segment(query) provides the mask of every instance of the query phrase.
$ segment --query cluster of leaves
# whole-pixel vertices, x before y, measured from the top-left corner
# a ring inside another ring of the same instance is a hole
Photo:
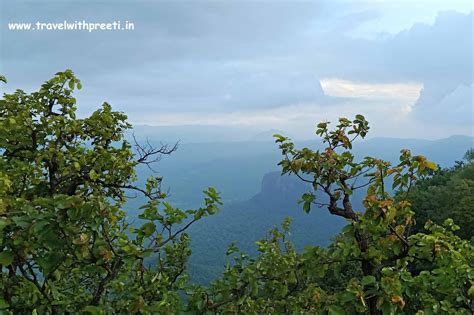
[[[330,213],[347,219],[347,225],[329,248],[309,247],[300,255],[285,238],[289,223],[284,224],[282,231],[274,229],[270,237],[257,243],[260,253],[255,259],[239,252],[234,263],[228,266],[222,278],[218,280],[208,289],[197,288],[191,305],[200,312],[217,313],[245,313],[251,314],[274,313],[354,314],[358,313],[381,314],[440,314],[468,314],[473,311],[474,277],[474,248],[470,242],[459,238],[453,232],[459,229],[450,218],[441,226],[428,222],[426,226],[427,233],[411,234],[414,218],[408,196],[416,180],[432,173],[438,167],[423,156],[413,156],[409,150],[401,150],[400,162],[396,165],[369,156],[358,162],[351,152],[352,144],[356,138],[365,136],[369,128],[364,116],[358,115],[353,121],[342,117],[334,130],[328,130],[328,123],[318,124],[316,132],[327,146],[324,150],[296,149],[294,143],[281,135],[275,135],[285,158],[280,163],[284,173],[293,173],[314,188],[302,196],[303,209],[308,212],[315,206],[327,208]],[[357,211],[350,200],[354,190],[367,189],[363,211]],[[398,192],[396,199],[384,186],[392,182],[392,189]],[[326,200],[316,200],[316,193],[319,189],[325,194]]]
[[[454,167],[437,170],[433,176],[419,181],[414,186],[409,195],[409,199],[415,212],[415,222],[414,231],[423,231],[424,223],[429,220],[439,224],[448,218],[452,218],[461,228],[455,233],[463,238],[473,241],[474,235],[474,219],[472,212],[474,201],[474,152],[471,148],[466,154],[463,161],[458,161]]]
[[[145,188],[134,186],[136,166],[141,163],[146,164],[161,154],[169,154],[172,150],[136,145],[136,151],[124,138],[124,131],[130,127],[123,113],[113,111],[107,102],[89,117],[82,119],[76,117],[76,101],[72,94],[75,88],[81,89],[81,82],[69,70],[55,74],[54,78],[44,83],[39,91],[28,94],[20,90],[4,95],[0,102],[0,308],[2,313],[21,314],[25,313],[54,314],[87,312],[95,314],[108,313],[177,313],[184,305],[179,293],[186,285],[186,261],[190,254],[189,238],[185,232],[189,226],[203,217],[215,213],[221,198],[213,188],[205,191],[205,204],[201,209],[182,211],[163,201],[160,177],[149,177]],[[123,208],[127,191],[144,194],[149,200],[142,208],[142,226],[129,228]],[[153,266],[145,259],[151,255],[155,257]]]
[[[461,239],[453,233],[458,227],[448,220],[441,226],[429,223],[426,227],[430,234],[417,234],[410,236],[409,243],[413,248],[406,259],[400,260],[392,266],[381,267],[378,276],[363,276],[359,260],[347,257],[350,253],[344,245],[344,233],[327,249],[316,247],[307,247],[303,253],[297,253],[291,243],[285,238],[289,234],[287,222],[280,230],[276,228],[269,233],[269,237],[256,243],[260,253],[255,259],[231,246],[229,253],[235,262],[227,266],[223,276],[212,284],[209,288],[196,287],[191,291],[192,297],[189,302],[189,310],[194,313],[217,314],[357,314],[368,312],[368,297],[377,296],[377,310],[385,314],[470,314],[469,306],[474,292],[472,284],[472,261],[474,257],[472,245],[467,241]]]

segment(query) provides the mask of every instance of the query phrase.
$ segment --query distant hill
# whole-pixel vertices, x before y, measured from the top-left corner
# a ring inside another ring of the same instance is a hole
[[[268,141],[273,142],[274,140],[273,134],[285,134],[285,132],[281,130],[276,129],[272,129],[270,130],[264,131],[259,133],[252,137],[251,141]]]
[[[251,254],[256,254],[255,241],[264,237],[273,226],[279,226],[287,216],[292,216],[293,220],[290,238],[301,251],[307,245],[316,245],[327,246],[332,236],[337,234],[345,223],[341,218],[330,215],[327,210],[315,208],[313,212],[307,214],[302,211],[302,207],[298,202],[302,194],[310,188],[297,178],[288,176],[281,176],[279,172],[273,172],[264,175],[261,186],[261,190],[249,200],[231,204],[223,207],[220,213],[201,222],[190,230],[193,252],[197,253],[191,257],[189,264],[192,278],[197,281],[205,282],[219,274],[223,269],[226,259],[224,255],[229,244],[237,240],[239,248]]]
[[[411,149],[414,154],[422,154],[431,160],[443,166],[448,166],[453,164],[455,160],[460,160],[468,149],[474,147],[474,137],[462,135],[455,135],[447,138],[436,140],[410,139],[384,138],[373,138],[354,146],[356,153],[362,155],[366,152],[373,152],[369,154],[395,162],[398,160],[398,152],[403,148]]]
[[[179,141],[182,143],[208,143],[223,142],[246,141],[252,141],[255,136],[263,131],[254,127],[227,126],[201,125],[189,125],[167,126],[135,125],[133,129],[130,133],[134,133],[138,139],[153,139],[168,142],[174,142]]]
[[[281,154],[276,144],[272,141],[237,141],[231,142],[197,143],[181,143],[177,151],[170,156],[166,156],[154,167],[160,175],[164,176],[164,187],[170,190],[172,202],[184,207],[194,207],[200,204],[202,197],[202,191],[209,186],[213,186],[221,192],[226,203],[249,199],[259,191],[262,177],[267,173],[279,170],[277,164],[281,159]],[[360,158],[370,155],[385,159],[395,163],[398,159],[400,149],[405,148],[411,149],[414,154],[423,154],[435,162],[443,166],[453,165],[455,160],[459,160],[470,147],[474,147],[474,138],[466,136],[456,136],[445,139],[435,140],[380,138],[375,138],[357,142],[354,146],[354,154]],[[296,144],[301,147],[320,148],[322,144],[316,141],[303,141]],[[146,167],[141,167],[139,171],[139,177],[142,181],[153,173]],[[151,142],[159,146],[160,142],[150,138]]]

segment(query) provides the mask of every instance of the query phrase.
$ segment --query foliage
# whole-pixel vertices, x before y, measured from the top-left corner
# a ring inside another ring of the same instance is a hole
[[[466,153],[464,161],[457,162],[456,166],[439,170],[431,177],[418,181],[413,188],[409,195],[415,214],[416,223],[414,227],[415,231],[423,231],[424,223],[429,220],[439,224],[448,218],[452,218],[461,228],[454,233],[463,238],[472,240],[474,236],[474,218],[472,215],[474,208],[474,167],[473,150],[470,150]]]
[[[428,233],[410,234],[414,215],[408,198],[409,192],[418,178],[429,175],[437,166],[422,156],[414,156],[407,150],[401,150],[400,163],[393,166],[388,162],[370,157],[357,162],[351,152],[354,139],[365,136],[369,128],[364,116],[358,115],[351,121],[342,117],[334,130],[329,130],[327,122],[319,124],[316,133],[323,138],[326,149],[314,151],[308,148],[296,149],[294,143],[281,135],[275,135],[285,158],[280,163],[284,173],[295,173],[300,179],[311,184],[313,189],[302,196],[303,210],[309,212],[315,206],[326,207],[330,213],[347,219],[348,223],[340,235],[328,249],[309,247],[300,255],[284,237],[289,228],[286,221],[281,231],[275,228],[268,238],[257,243],[260,253],[257,258],[249,258],[246,254],[238,252],[233,265],[228,266],[222,278],[216,281],[207,289],[196,287],[190,305],[195,312],[216,313],[242,313],[249,314],[276,313],[353,314],[358,313],[383,314],[431,314],[435,313],[468,314],[472,311],[474,249],[471,243],[461,239],[452,233],[459,228],[449,219],[441,226],[430,223],[426,226]],[[351,201],[354,190],[368,187],[364,203],[364,211],[356,211]],[[399,198],[392,197],[385,188],[390,179]],[[323,200],[316,200],[316,191],[323,191],[327,198]]]
[[[293,174],[313,188],[301,196],[303,211],[310,212],[316,207],[327,208],[330,214],[347,219],[347,225],[328,248],[308,247],[300,254],[288,239],[290,220],[271,230],[268,237],[257,242],[259,256],[251,257],[232,244],[227,253],[233,261],[227,265],[223,276],[208,287],[188,284],[186,265],[190,252],[187,229],[202,218],[215,213],[220,202],[219,194],[212,188],[205,191],[204,206],[195,210],[182,210],[169,205],[161,188],[161,177],[150,177],[144,187],[137,186],[135,170],[140,164],[148,166],[163,154],[169,154],[177,148],[143,146],[135,142],[135,149],[123,136],[129,125],[124,114],[113,111],[107,103],[87,118],[77,118],[73,91],[82,85],[69,69],[43,84],[39,91],[28,94],[19,90],[0,99],[0,312],[5,313],[59,314],[68,313],[111,314],[118,313],[173,314],[185,312],[192,314],[262,314],[361,314],[468,314],[473,311],[474,279],[474,249],[471,242],[458,236],[459,228],[452,219],[443,217],[443,224],[425,223],[426,233],[413,233],[416,197],[429,180],[437,181],[439,173],[429,179],[422,179],[436,171],[436,165],[421,156],[402,149],[397,165],[371,157],[357,161],[351,151],[355,139],[365,137],[369,129],[368,122],[359,114],[353,121],[342,117],[332,131],[328,122],[318,124],[316,134],[322,138],[326,147],[322,150],[298,149],[290,139],[276,134],[284,158],[280,163],[284,174]],[[123,207],[130,193],[141,194],[149,200],[140,207],[140,225],[129,225]],[[453,181],[453,192],[470,185],[473,163],[459,166],[448,180],[439,180],[444,184]],[[355,193],[360,190],[367,190],[362,209],[356,209]],[[458,203],[461,211],[470,198]]]
[[[163,201],[165,194],[160,190],[161,177],[149,177],[145,187],[134,186],[136,167],[140,164],[148,164],[161,154],[170,154],[174,149],[136,145],[135,154],[130,143],[124,140],[124,131],[130,127],[123,113],[113,111],[108,103],[87,118],[77,118],[73,90],[81,87],[81,82],[67,69],[43,84],[39,91],[28,94],[20,90],[5,95],[0,101],[0,307],[6,313],[27,313],[50,314],[87,312],[92,314],[111,313],[176,313],[184,306],[179,293],[186,285],[186,261],[190,254],[189,238],[185,232],[189,226],[203,217],[215,213],[219,202],[219,194],[211,188],[205,192],[205,205],[200,209],[183,211]],[[132,192],[145,195],[149,201],[141,207],[143,224],[137,228],[130,229],[122,207],[127,199],[126,194]],[[157,257],[155,265],[146,263],[149,256]]]

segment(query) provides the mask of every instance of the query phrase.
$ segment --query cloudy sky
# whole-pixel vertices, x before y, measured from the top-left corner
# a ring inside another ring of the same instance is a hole
[[[0,72],[9,78],[9,85],[0,87],[7,92],[19,87],[31,92],[57,71],[71,68],[83,82],[83,89],[77,94],[79,110],[82,115],[88,114],[104,101],[108,101],[118,110],[126,111],[132,123],[155,125],[210,125],[283,130],[299,138],[310,138],[316,122],[362,113],[371,121],[373,128],[372,136],[438,138],[459,134],[473,135],[473,9],[471,1],[407,1],[234,1],[44,1],[16,1],[0,0]],[[8,29],[8,23],[52,23],[66,21],[97,22],[128,21],[134,23],[134,31],[14,31]]]

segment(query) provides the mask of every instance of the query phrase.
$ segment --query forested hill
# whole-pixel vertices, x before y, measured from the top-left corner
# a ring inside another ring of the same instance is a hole
[[[328,245],[332,236],[336,235],[345,224],[345,220],[331,215],[324,209],[319,209],[309,214],[303,213],[301,205],[297,203],[301,198],[301,194],[310,188],[297,178],[288,176],[281,176],[279,172],[272,172],[265,175],[262,180],[261,191],[247,201],[237,202],[224,206],[220,213],[208,218],[199,225],[190,230],[192,241],[192,248],[195,253],[207,253],[204,255],[200,254],[192,255],[189,263],[191,275],[195,281],[206,282],[222,273],[226,261],[225,252],[229,245],[235,241],[238,247],[251,254],[256,254],[255,241],[263,237],[271,228],[280,224],[286,217],[291,216],[293,220],[290,238],[301,251],[305,245]]]

